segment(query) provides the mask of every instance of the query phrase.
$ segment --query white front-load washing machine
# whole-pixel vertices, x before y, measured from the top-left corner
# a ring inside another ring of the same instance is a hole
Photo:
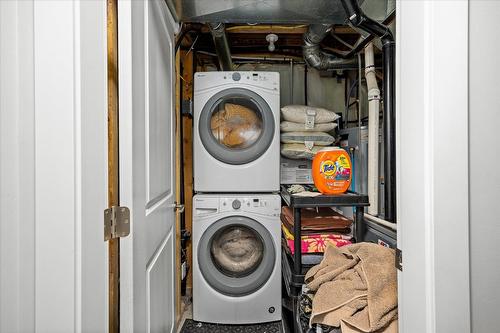
[[[267,194],[236,194],[226,195],[198,194],[193,199],[193,227],[192,231],[193,247],[193,319],[197,321],[226,324],[244,324],[268,322],[281,320],[281,254],[280,214],[281,200],[279,195]]]
[[[231,192],[235,193],[248,192],[252,193],[267,192],[275,192],[279,191],[280,147],[280,96],[279,73],[273,72],[200,72],[195,74],[194,82],[193,135],[194,165],[194,188],[195,192],[222,193]]]

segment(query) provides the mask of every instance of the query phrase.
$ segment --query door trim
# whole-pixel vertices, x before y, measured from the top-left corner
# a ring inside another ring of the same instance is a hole
[[[119,206],[119,145],[118,114],[119,112],[118,105],[118,26],[117,22],[118,16],[118,5],[117,0],[107,0],[107,46],[108,96],[108,207]],[[108,241],[108,321],[109,332],[120,332],[120,292],[119,288],[120,270],[120,242],[119,238],[113,238]]]

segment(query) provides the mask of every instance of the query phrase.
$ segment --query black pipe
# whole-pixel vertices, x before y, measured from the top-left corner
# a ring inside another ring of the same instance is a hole
[[[308,105],[308,70],[307,66],[308,65],[304,66],[304,104],[307,105]]]
[[[350,51],[342,52],[337,51],[335,52],[328,50],[334,55],[343,58],[352,58],[352,57],[363,49],[364,49],[366,45],[370,43],[373,39],[374,35],[370,33],[369,35],[365,37],[362,41],[355,45]],[[386,18],[383,22],[384,26],[390,22],[394,19],[395,13],[394,11],[393,13]]]
[[[396,167],[395,116],[395,43],[385,43],[383,48],[384,56],[384,90],[383,94],[384,108],[384,134],[385,138],[384,145],[384,159],[385,171],[384,175],[385,201],[385,216],[388,221],[396,222]]]
[[[179,34],[175,44],[175,51],[176,53],[180,46],[182,41],[187,34],[188,33],[192,31],[194,31],[198,32],[201,30],[202,24],[196,23],[190,23],[183,25],[183,26]]]
[[[396,159],[395,132],[395,115],[396,113],[394,100],[395,98],[395,43],[393,35],[388,26],[382,24],[366,16],[359,6],[356,0],[340,0],[343,6],[348,18],[352,25],[361,29],[380,38],[383,46],[384,68],[383,92],[384,110],[384,185],[385,207],[385,219],[392,222],[396,222],[396,181],[395,183],[396,168],[395,157]]]
[[[294,215],[293,213],[294,219],[294,275],[302,275],[302,263],[301,240],[301,208],[294,208]]]

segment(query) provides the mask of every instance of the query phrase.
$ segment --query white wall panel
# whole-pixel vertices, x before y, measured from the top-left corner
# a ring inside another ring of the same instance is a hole
[[[107,247],[103,240],[102,213],[107,201],[106,64],[106,7],[104,2],[56,1],[0,1],[0,70],[2,74],[0,84],[0,154],[0,332],[70,332],[107,330]]]
[[[470,225],[471,294],[471,321],[473,333],[496,332],[500,330],[500,289],[498,285],[500,278],[500,272],[498,244],[500,244],[500,225],[496,210],[500,196],[500,175],[498,166],[500,162],[500,140],[498,134],[498,127],[500,123],[500,95],[498,90],[500,73],[499,39],[494,32],[500,31],[500,22],[497,18],[500,8],[500,1],[481,1],[475,0],[470,2],[469,57],[469,141]]]

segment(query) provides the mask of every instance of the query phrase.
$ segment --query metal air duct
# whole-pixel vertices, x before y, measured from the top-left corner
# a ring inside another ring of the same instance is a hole
[[[221,70],[226,71],[233,71],[233,65],[228,41],[225,29],[225,23],[210,23],[209,25],[215,46],[215,49],[218,57],[219,63]]]
[[[352,65],[356,63],[356,59],[346,59],[338,58],[331,54],[324,52],[319,45],[331,29],[331,25],[327,24],[311,24],[303,37],[304,41],[303,52],[304,59],[309,66],[319,70],[337,69],[352,68]]]

